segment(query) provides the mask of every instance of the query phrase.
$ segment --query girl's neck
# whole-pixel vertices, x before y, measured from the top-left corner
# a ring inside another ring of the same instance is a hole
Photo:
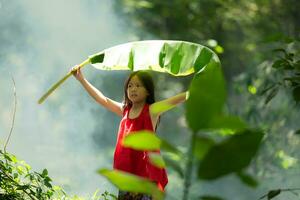
[[[132,109],[137,109],[142,108],[145,104],[147,102],[143,101],[142,102],[134,103],[132,103]]]

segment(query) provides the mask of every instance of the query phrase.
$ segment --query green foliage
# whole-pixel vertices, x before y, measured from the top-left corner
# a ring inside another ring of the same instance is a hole
[[[283,48],[278,48],[272,51],[280,55],[272,62],[273,73],[269,75],[277,78],[270,80],[265,86],[265,88],[261,91],[261,95],[266,95],[266,99],[265,102],[266,104],[277,95],[280,89],[289,91],[292,97],[296,103],[300,103],[300,55],[299,57],[300,50],[298,41],[294,40],[295,39],[290,39],[288,45],[282,44]]]
[[[52,185],[52,181],[47,171],[49,170],[45,169],[40,173],[32,171],[30,165],[21,160],[18,160],[16,156],[0,150],[0,199],[3,200],[115,200],[118,198],[116,196],[106,191],[99,195],[97,190],[94,194],[92,198],[86,199],[76,196],[71,197],[66,194],[61,187],[55,186]]]
[[[18,160],[15,156],[8,153],[0,151],[0,171],[1,169],[0,178],[0,194],[7,197],[8,199],[11,198],[16,200],[31,199],[35,199],[42,200],[51,199],[55,193],[63,192],[60,188],[51,184],[52,180],[48,175],[48,172],[45,168],[41,173],[35,172],[31,172],[30,169],[31,167],[23,161]]]

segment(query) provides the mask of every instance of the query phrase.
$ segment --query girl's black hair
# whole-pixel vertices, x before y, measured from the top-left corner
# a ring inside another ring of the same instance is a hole
[[[129,100],[127,92],[128,85],[133,76],[137,76],[139,80],[140,80],[147,91],[148,93],[148,97],[147,95],[146,102],[147,104],[151,104],[155,102],[154,87],[153,79],[152,78],[150,74],[146,71],[136,71],[131,73],[125,82],[124,89],[124,99],[123,104],[124,102],[124,108],[127,106],[132,106],[132,102]]]
[[[132,106],[132,102],[129,100],[127,92],[128,85],[133,76],[137,76],[139,80],[140,80],[147,91],[148,92],[148,96],[146,98],[146,102],[147,104],[151,104],[155,102],[154,85],[153,79],[152,78],[149,72],[141,70],[142,71],[138,71],[132,72],[126,80],[124,86],[124,95],[123,108],[127,107],[128,106]],[[160,121],[160,116],[159,118],[155,129],[156,131],[157,126]]]

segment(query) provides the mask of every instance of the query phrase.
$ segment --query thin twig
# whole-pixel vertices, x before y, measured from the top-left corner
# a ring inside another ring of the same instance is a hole
[[[299,194],[293,191],[297,191],[300,190],[300,188],[288,188],[286,189],[280,189],[281,192],[285,192],[288,191],[296,195],[297,196],[299,196]],[[259,200],[263,199],[268,196],[268,194],[270,191],[268,193],[260,197]]]
[[[12,82],[13,80],[14,90],[14,107],[13,114],[12,125],[10,129],[9,135],[4,146],[4,153],[6,153],[6,149],[9,141],[12,134],[12,133],[14,126],[15,117],[17,104],[16,88],[15,82],[13,77],[11,74]]]

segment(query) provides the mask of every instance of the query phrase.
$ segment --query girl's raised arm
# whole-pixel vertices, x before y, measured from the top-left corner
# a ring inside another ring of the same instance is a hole
[[[157,117],[163,113],[167,111],[168,111],[176,106],[181,103],[185,102],[188,97],[188,90],[187,92],[183,92],[176,95],[167,99],[160,101],[154,103],[150,105],[150,111],[153,118]]]
[[[122,116],[123,110],[123,106],[122,104],[111,99],[107,97],[100,91],[96,88],[90,83],[86,80],[81,72],[80,68],[75,68],[78,66],[76,66],[72,68],[72,70],[73,74],[76,78],[83,86],[90,96],[94,98],[96,102],[97,102],[103,106],[107,109],[115,113],[120,116]]]

